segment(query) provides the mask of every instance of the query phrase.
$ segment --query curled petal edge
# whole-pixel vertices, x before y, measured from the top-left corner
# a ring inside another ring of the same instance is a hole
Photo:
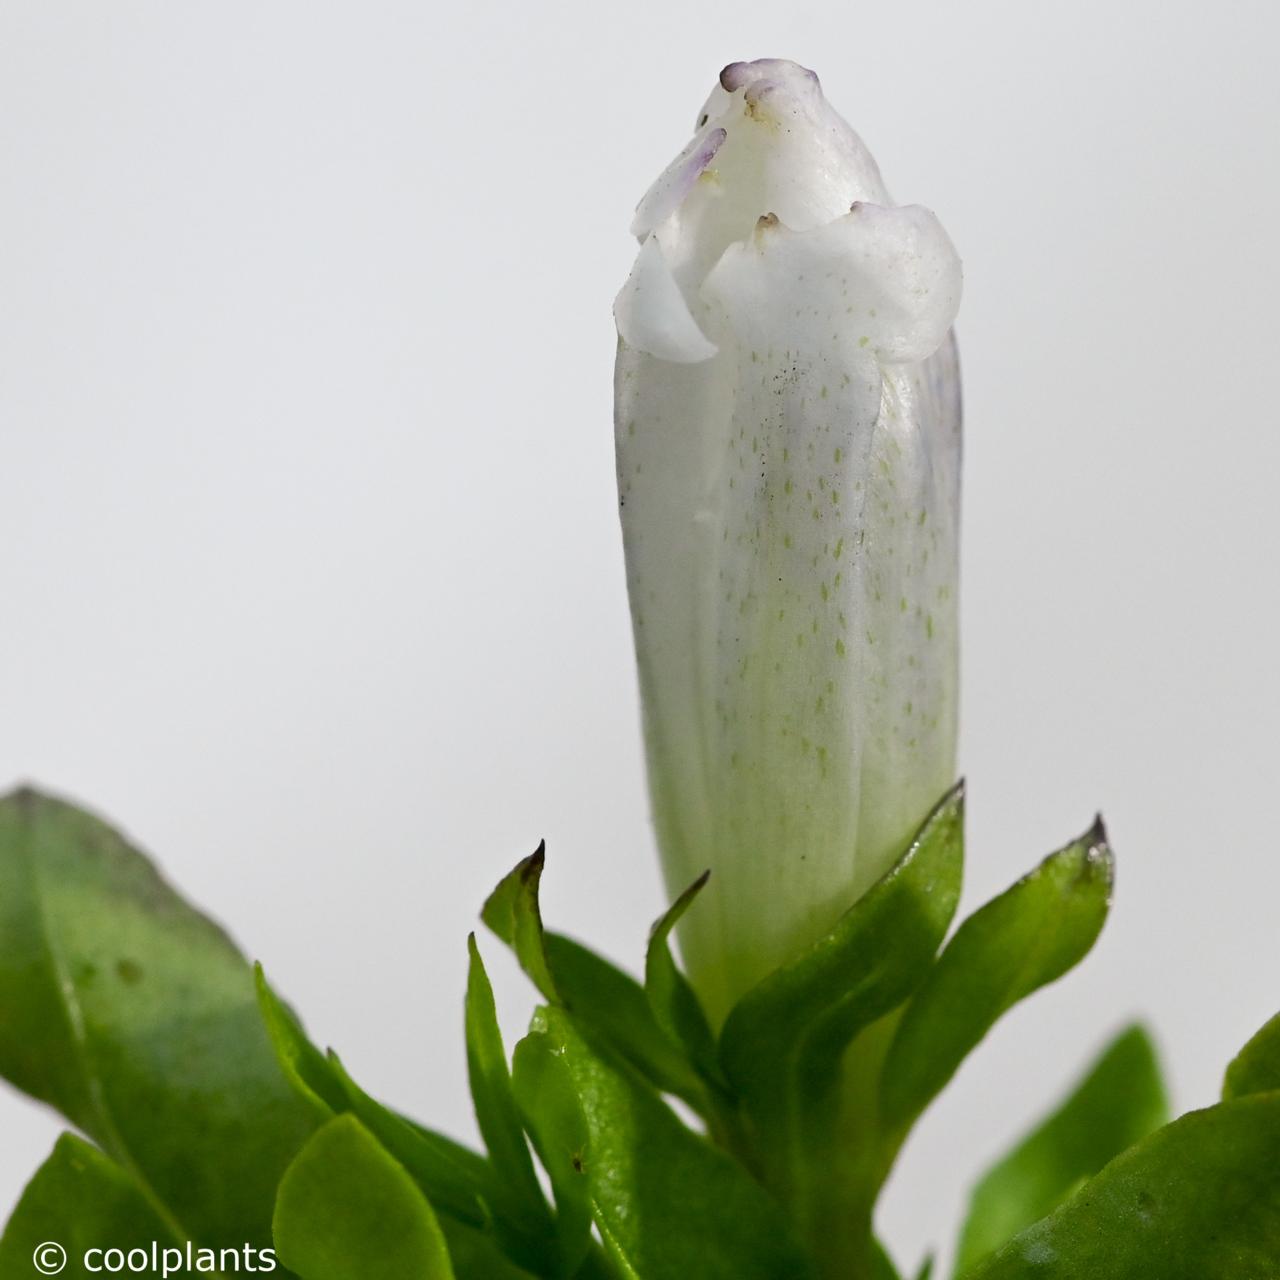
[[[659,359],[682,364],[701,363],[716,355],[718,348],[705,335],[692,314],[668,265],[657,235],[651,233],[642,244],[631,272],[614,303],[614,314],[620,338],[630,347]]]
[[[701,175],[709,166],[727,137],[727,131],[718,125],[703,127],[681,152],[652,184],[639,203],[630,230],[641,241],[652,231],[661,225],[681,204]]]
[[[731,323],[734,306],[768,304],[796,307],[797,321],[816,322],[816,332],[840,332],[887,364],[924,361],[940,347],[958,312],[962,285],[960,258],[934,213],[921,206],[887,206],[858,201],[845,216],[811,230],[795,231],[770,214],[760,219],[752,236],[727,248],[701,289],[705,299],[725,308]]]

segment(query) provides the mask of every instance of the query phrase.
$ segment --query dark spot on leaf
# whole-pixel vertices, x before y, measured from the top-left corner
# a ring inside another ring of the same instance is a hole
[[[135,985],[143,979],[143,971],[141,966],[131,959],[124,958],[119,960],[116,965],[116,971],[121,980],[130,986]]]

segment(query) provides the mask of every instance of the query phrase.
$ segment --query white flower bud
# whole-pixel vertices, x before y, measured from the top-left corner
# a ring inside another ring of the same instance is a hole
[[[957,547],[961,400],[952,326],[962,286],[959,259],[935,216],[923,207],[891,205],[875,163],[856,134],[826,103],[815,75],[791,63],[773,60],[728,66],[700,115],[695,136],[641,200],[633,228],[642,245],[614,308],[619,332],[615,414],[619,490],[655,824],[668,885],[676,893],[710,866],[713,883],[682,924],[681,944],[692,977],[717,1019],[747,987],[825,930],[887,867],[953,778],[957,695]]]

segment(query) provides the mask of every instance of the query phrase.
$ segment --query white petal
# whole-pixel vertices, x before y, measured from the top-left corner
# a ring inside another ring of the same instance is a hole
[[[921,364],[889,366],[884,373],[882,400],[866,477],[868,498],[863,529],[866,634],[873,639],[865,652],[863,699],[866,731],[861,780],[868,802],[860,814],[858,847],[869,855],[857,868],[860,893],[884,866],[876,864],[876,852],[900,849],[924,813],[953,781],[958,705],[957,597],[959,500],[960,412],[954,338],[948,338],[934,355]]]
[[[866,718],[863,699],[866,475],[881,403],[881,368],[875,356],[844,328],[839,288],[822,290],[821,270],[805,258],[811,233],[793,233],[770,222],[747,244],[730,247],[703,289],[722,341],[721,363],[731,366],[731,417],[706,501],[719,535],[713,585],[712,663],[701,687],[709,839],[705,846],[668,837],[664,848],[673,881],[699,861],[716,869],[719,918],[685,931],[681,946],[710,1006],[720,1015],[731,996],[828,928],[853,899],[857,866],[883,860],[883,852],[858,847]],[[726,988],[713,989],[710,975],[718,975]]]
[[[722,539],[717,490],[731,414],[736,363],[722,355],[698,364],[670,364],[621,343],[618,352],[615,381],[615,423],[620,511],[643,709],[654,819],[660,843],[681,865],[667,864],[671,880],[693,880],[708,864],[704,860],[687,876],[684,871],[716,845],[707,799],[716,792],[708,773],[717,767],[704,731],[713,689],[719,604],[715,573]]]
[[[703,127],[655,181],[638,204],[630,231],[641,240],[665,221],[677,209],[714,157],[727,136],[724,127],[710,125]]]
[[[704,168],[662,227],[664,247],[671,270],[690,299],[730,243],[748,238],[759,216],[774,212],[786,225],[799,230],[816,229],[844,216],[855,201],[889,202],[877,165],[857,134],[826,101],[813,74],[795,64],[776,60],[727,66],[700,117],[702,130],[723,129],[726,135],[711,164]]]
[[[762,974],[817,936],[887,867],[926,810],[952,781],[955,737],[959,400],[953,341],[946,337],[960,297],[961,264],[934,216],[921,208],[892,208],[874,161],[851,128],[825,102],[815,76],[794,64],[770,60],[727,66],[698,119],[697,135],[641,202],[636,228],[648,238],[616,306],[620,336],[615,399],[619,488],[655,821],[669,887],[674,894],[710,865],[718,888],[682,924],[681,949],[714,1019]]]
[[[856,307],[855,318],[884,362],[917,362],[925,359],[940,347],[959,310],[963,270],[956,250],[935,215],[920,205],[889,207],[860,202],[828,231],[832,258],[840,260]]]
[[[659,359],[676,363],[697,363],[713,357],[718,349],[706,337],[695,320],[666,262],[658,237],[651,234],[641,246],[631,273],[615,301],[614,313],[619,335],[628,346]]]
[[[950,779],[954,748],[955,424],[927,364],[885,367],[873,339],[903,329],[883,246],[887,223],[850,215],[837,225],[799,233],[765,218],[746,242],[729,247],[701,289],[708,322],[722,349],[697,388],[654,385],[653,371],[620,363],[620,405],[643,434],[618,436],[628,552],[633,600],[644,600],[644,628],[637,627],[655,814],[671,884],[686,883],[708,865],[717,870],[717,911],[683,934],[687,960],[713,1010],[824,929],[880,874]],[[659,495],[680,492],[677,511]],[[872,298],[883,314],[866,316]]]
[[[718,299],[731,315],[748,305],[789,307],[798,342],[810,341],[869,351],[886,363],[921,362],[939,348],[957,313],[961,290],[961,267],[957,253],[933,213],[919,206],[888,207],[858,202],[847,215],[815,230],[795,231],[772,217],[761,218],[751,239],[730,246],[703,285],[704,297]]]

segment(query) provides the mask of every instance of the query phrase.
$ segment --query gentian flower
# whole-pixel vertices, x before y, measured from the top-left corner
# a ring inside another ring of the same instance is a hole
[[[790,62],[767,60],[727,66],[698,117],[694,136],[640,201],[633,226],[641,249],[614,307],[618,329],[615,416],[619,492],[654,820],[666,877],[673,894],[710,867],[712,885],[682,922],[681,947],[692,978],[716,1019],[755,981],[826,930],[892,863],[926,813],[953,780],[957,711],[957,548],[961,413],[953,323],[961,291],[961,263],[935,215],[918,205],[894,206],[867,147],[824,99],[816,75]]]

